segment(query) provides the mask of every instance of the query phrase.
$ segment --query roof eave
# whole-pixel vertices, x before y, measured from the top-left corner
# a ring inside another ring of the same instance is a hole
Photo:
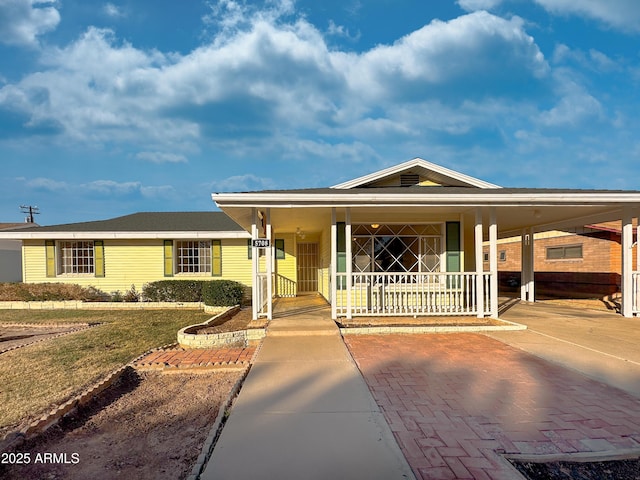
[[[147,239],[235,239],[250,238],[250,234],[245,231],[165,231],[143,232],[115,232],[93,231],[88,232],[56,231],[17,232],[0,232],[0,239],[28,240],[33,239],[61,240],[64,239],[92,240],[123,239],[143,240]]]

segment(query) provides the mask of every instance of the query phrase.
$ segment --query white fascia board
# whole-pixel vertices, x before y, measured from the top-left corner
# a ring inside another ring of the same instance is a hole
[[[427,161],[421,158],[415,158],[406,162],[345,182],[333,186],[330,188],[339,189],[350,189],[356,187],[394,175],[403,171],[417,166],[454,179],[475,187],[484,188],[501,188],[500,186],[472,177]]]
[[[213,199],[219,207],[246,207],[253,206],[257,207],[270,206],[286,207],[325,206],[391,206],[395,205],[410,206],[430,205],[447,206],[484,206],[488,205],[503,206],[585,205],[621,204],[630,203],[640,203],[640,193],[525,193],[495,194],[487,193],[485,189],[481,194],[400,194],[371,194],[367,193],[349,194],[332,193],[331,195],[323,194],[257,193],[214,194]]]
[[[72,232],[50,231],[48,232],[0,232],[0,239],[13,239],[18,240],[41,239],[53,240],[70,239],[88,240],[103,239],[197,239],[233,239],[252,238],[248,232],[234,231],[180,231],[136,232]]]

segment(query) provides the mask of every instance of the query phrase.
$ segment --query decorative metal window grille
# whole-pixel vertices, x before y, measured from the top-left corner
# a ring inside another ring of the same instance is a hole
[[[62,241],[58,243],[58,274],[93,274],[95,271],[94,241]]]
[[[177,273],[211,273],[211,241],[176,241],[176,249]]]
[[[375,227],[368,225],[354,225],[352,232],[353,271],[357,273],[364,272],[442,272],[442,248],[443,244],[442,233],[442,224],[427,224],[425,225],[383,225]]]

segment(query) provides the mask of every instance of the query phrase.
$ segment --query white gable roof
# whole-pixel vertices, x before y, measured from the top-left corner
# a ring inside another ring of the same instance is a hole
[[[333,186],[330,188],[341,189],[350,189],[370,185],[374,183],[379,183],[391,177],[396,177],[410,171],[420,171],[422,176],[428,178],[441,185],[450,186],[462,186],[480,188],[501,188],[500,186],[454,171],[419,158],[415,158],[406,162],[342,183]]]

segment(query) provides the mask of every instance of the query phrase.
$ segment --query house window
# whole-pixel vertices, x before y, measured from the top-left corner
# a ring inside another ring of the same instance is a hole
[[[546,252],[546,260],[582,259],[583,257],[582,245],[567,245],[569,246],[547,247]]]
[[[62,275],[73,274],[85,274],[89,275],[95,273],[95,262],[94,241],[59,241],[57,247],[57,258],[58,274]]]
[[[506,250],[501,250],[499,253],[499,261],[501,262],[505,262],[507,259],[507,255]]]
[[[212,269],[211,254],[211,241],[190,241],[176,241],[176,270],[178,274],[183,273],[190,273],[211,274]]]

